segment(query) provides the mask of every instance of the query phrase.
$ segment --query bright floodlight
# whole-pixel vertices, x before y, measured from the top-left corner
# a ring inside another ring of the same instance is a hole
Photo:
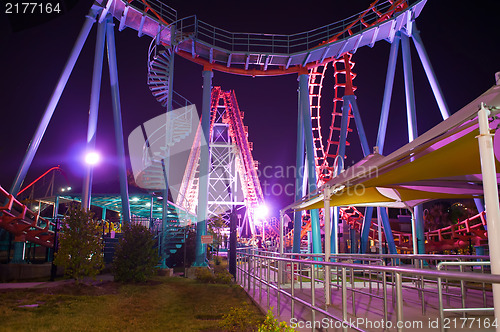
[[[94,165],[98,164],[100,160],[100,156],[97,152],[93,151],[92,152],[88,152],[85,157],[85,162],[90,165]]]
[[[268,215],[268,209],[266,205],[261,205],[257,207],[255,211],[255,217],[258,219],[265,219]]]

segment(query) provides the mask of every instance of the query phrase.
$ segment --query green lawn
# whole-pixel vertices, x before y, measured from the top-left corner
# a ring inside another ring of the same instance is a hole
[[[150,282],[143,284],[119,284],[111,282],[96,283],[92,285],[63,285],[56,288],[12,290],[0,290],[0,331],[224,331],[218,326],[224,314],[228,313],[231,308],[243,308],[244,316],[257,322],[263,322],[264,316],[252,303],[242,288],[236,285],[202,284],[190,279],[178,278],[157,277]],[[21,307],[25,305],[37,305],[36,307]]]

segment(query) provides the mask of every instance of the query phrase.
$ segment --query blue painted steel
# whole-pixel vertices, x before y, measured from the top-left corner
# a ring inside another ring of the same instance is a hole
[[[114,26],[111,15],[106,18],[106,35],[110,81],[112,102],[115,133],[115,137],[117,146],[117,153],[119,172],[120,188],[122,204],[122,219],[124,223],[130,223],[130,209],[127,176],[126,169],[125,148],[123,134],[121,111],[118,80],[118,73],[116,57],[116,52],[114,34]]]
[[[391,99],[398,53],[399,49],[399,42],[401,38],[401,34],[398,30],[391,45],[388,67],[386,77],[384,94],[378,132],[376,145],[379,149],[379,153],[383,155],[390,105]],[[373,208],[370,207],[365,210],[365,213],[361,235],[360,244],[360,252],[365,254],[368,249],[368,241],[369,231],[373,214]],[[382,222],[390,228],[384,227],[384,232],[386,235],[386,239],[389,239],[388,235],[390,232],[390,238],[392,238],[392,232],[389,221],[384,219],[387,213],[382,213]],[[390,248],[395,246],[394,242],[388,244]]]
[[[309,90],[308,88],[309,74],[301,74],[299,77],[299,88],[302,118],[304,129],[305,145],[308,174],[308,189],[310,193],[317,189],[316,182],[316,173],[314,155],[314,146],[312,132],[312,127],[309,100]],[[315,209],[310,211],[311,219],[311,226],[313,246],[313,253],[322,253],[321,242],[321,237],[319,221],[319,211]]]
[[[11,262],[12,263],[18,264],[21,263],[25,263],[24,257],[25,251],[25,241],[14,241],[13,243],[14,247],[13,254],[13,258]]]
[[[103,221],[106,220],[106,215],[107,209],[106,207],[102,207],[101,221],[102,219]]]
[[[58,218],[59,200],[59,196],[56,195],[54,199],[54,204],[52,216],[52,220],[56,225],[56,219]],[[48,262],[52,262],[54,258],[54,254],[56,247],[55,249],[56,244],[55,237],[57,236],[56,233],[56,228],[52,229],[54,232],[54,248],[48,248],[48,253],[47,258],[48,256]]]
[[[149,229],[153,229],[154,225],[153,216],[154,202],[154,198],[155,197],[151,196],[150,202],[149,221]]]
[[[209,140],[210,142],[210,118],[211,98],[212,80],[213,74],[211,70],[203,70],[203,95],[202,106],[201,129],[205,137],[206,145],[201,147],[200,152],[199,177],[198,208],[197,219],[195,260],[192,266],[206,266],[206,244],[201,244],[201,237],[207,233],[207,221],[208,187],[209,176],[210,156]]]
[[[63,92],[72,71],[83,47],[94,22],[99,11],[93,8],[92,8],[89,13],[72,49],[71,53],[66,63],[62,73],[46,108],[43,116],[29,145],[20,167],[10,190],[10,193],[15,196],[19,191],[38,148],[56,107]]]
[[[340,130],[338,156],[338,167],[337,174],[341,174],[340,173],[344,168],[344,161],[346,150],[347,130],[348,124],[349,108],[349,104],[344,103],[342,107],[341,129]]]
[[[392,232],[390,225],[388,216],[385,208],[380,208],[382,225],[384,230],[384,233],[386,237],[386,240],[390,254],[397,254],[397,250],[395,244]]]
[[[339,246],[338,245],[338,229],[340,213],[340,208],[338,207],[334,207],[333,209],[332,218],[331,218],[333,222],[332,224],[331,231],[331,253],[333,254],[337,254]]]
[[[300,94],[298,94],[298,108],[297,131],[296,165],[295,174],[295,201],[299,201],[303,195],[303,189],[302,184],[303,180],[304,160],[304,132],[302,116],[301,111]],[[294,214],[294,233],[292,253],[300,253],[301,236],[302,222],[302,212],[297,210]]]
[[[101,85],[104,50],[106,27],[105,23],[100,23],[98,26],[95,51],[93,72],[91,92],[89,112],[89,118],[87,136],[87,151],[91,151],[95,148],[98,117],[99,102]],[[93,174],[93,165],[86,165],[86,175],[83,182],[82,203],[82,208],[89,211],[91,203],[92,180]]]
[[[359,110],[356,100],[356,96],[352,95],[347,95],[343,97],[344,105],[346,105],[346,100],[351,106],[352,111],[356,124],[357,131],[359,136],[364,157],[365,156],[369,155],[371,152],[367,139],[362,121]]]
[[[417,243],[418,253],[421,254],[425,254],[425,232],[423,216],[423,205],[419,205],[414,208],[414,211],[416,223],[415,227],[417,238]]]
[[[391,46],[388,67],[386,77],[384,93],[381,114],[378,132],[376,145],[378,148],[380,154],[383,154],[385,140],[390,106],[392,93],[397,60],[398,52],[399,50],[400,32],[397,32]]]
[[[475,198],[474,201],[478,211],[478,213],[481,213],[485,211],[484,204],[483,205],[483,200],[479,198]]]
[[[167,221],[168,209],[168,185],[166,185],[166,189],[162,192],[163,197],[162,204],[162,230],[159,236],[160,238],[159,243],[160,267],[161,268],[167,268],[166,263],[166,251],[165,253],[167,243],[166,242],[166,230],[168,219]]]
[[[445,100],[443,96],[442,92],[435,75],[433,68],[429,59],[418,30],[414,24],[412,35],[412,37],[416,49],[425,72],[430,84],[437,103],[441,113],[443,119],[447,119],[450,115],[449,109]]]
[[[403,58],[404,80],[405,87],[406,105],[407,112],[408,130],[409,142],[413,141],[418,135],[416,113],[416,109],[414,89],[413,81],[412,64],[411,57],[409,40],[408,36],[401,34],[402,50]]]
[[[413,141],[418,135],[416,113],[416,108],[414,90],[411,58],[410,49],[409,37],[403,34],[401,37],[402,44],[403,64],[404,73],[405,89],[407,112],[408,130],[409,142]],[[415,228],[418,245],[417,247],[418,253],[425,253],[423,210],[421,206],[417,206],[415,209]],[[423,247],[419,245],[423,243]]]
[[[371,223],[371,222],[373,215],[373,207],[367,207],[365,210],[365,216],[364,214],[363,224],[360,237],[360,253],[363,254],[367,252],[368,248],[368,240]]]
[[[173,87],[174,69],[174,65],[175,53],[173,50],[170,54],[169,67],[168,88],[169,88],[167,100],[167,112],[168,112],[172,111],[173,107],[172,105],[173,101]]]

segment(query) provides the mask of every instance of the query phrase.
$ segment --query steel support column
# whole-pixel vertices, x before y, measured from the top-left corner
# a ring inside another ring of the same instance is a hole
[[[500,274],[500,243],[498,240],[500,237],[500,216],[499,199],[496,169],[492,135],[490,133],[488,120],[490,112],[482,105],[478,113],[478,117],[480,134],[478,140],[481,163],[481,168],[483,180],[483,189],[485,198],[486,212],[488,223],[488,237],[491,266],[491,274]],[[493,284],[493,293],[494,311],[496,319],[500,318],[500,284]],[[500,327],[497,326],[495,331],[500,332]]]
[[[316,183],[316,173],[314,155],[314,145],[313,141],[311,117],[310,111],[308,81],[309,83],[309,75],[307,72],[299,74],[299,90],[302,118],[304,131],[305,145],[308,174],[308,193],[314,192],[317,188]],[[313,242],[313,253],[322,253],[321,244],[321,238],[319,220],[319,211],[315,209],[310,211],[311,217],[311,227]]]
[[[371,223],[371,222],[373,215],[373,207],[366,207],[365,211],[362,228],[360,238],[360,253],[362,254],[367,252],[368,246],[368,240]]]
[[[10,193],[15,196],[17,195],[28,171],[53,114],[62,94],[77,60],[79,56],[94,22],[96,21],[96,17],[101,10],[96,7],[92,7],[78,36],[54,91],[45,110],[42,118],[32,139],[29,144],[26,152],[11,188]]]
[[[351,107],[352,113],[355,119],[356,127],[358,133],[363,154],[365,157],[371,153],[370,149],[365,132],[358,106],[357,107],[356,96],[354,95],[345,95],[343,98],[344,105],[346,105],[346,101]]]
[[[122,219],[124,223],[130,223],[130,209],[128,187],[126,168],[125,149],[123,134],[120,99],[118,80],[118,74],[115,43],[114,32],[114,24],[112,20],[112,16],[108,15],[106,19],[106,32],[107,50],[109,69],[111,92],[113,110],[113,114],[115,134],[115,138],[117,146],[117,152],[118,166],[122,207]]]
[[[412,39],[427,77],[444,121],[446,119],[450,116],[450,113],[446,102],[444,98],[440,87],[437,80],[432,66],[420,36],[419,32],[416,27],[414,22],[414,26],[412,32]]]
[[[384,208],[380,208],[380,212],[382,221],[382,224],[386,238],[386,240],[390,254],[397,254],[397,250],[395,244],[394,239],[390,225],[389,220],[386,209]]]
[[[380,154],[383,154],[388,120],[393,87],[396,67],[399,48],[400,32],[397,32],[391,46],[389,59],[386,77],[384,93],[380,119],[376,145],[378,148]]]
[[[295,175],[295,201],[299,201],[303,196],[303,187],[304,155],[305,152],[304,147],[304,130],[301,109],[300,96],[300,92],[298,95],[298,107],[297,130],[296,164]],[[292,253],[300,253],[301,238],[302,222],[302,211],[296,211],[294,214],[294,233]]]
[[[400,32],[397,32],[391,46],[387,71],[385,85],[382,107],[378,131],[376,145],[380,154],[383,154],[385,140],[391,99],[393,87],[399,47],[400,36]],[[366,253],[368,246],[368,242],[369,232],[373,215],[373,207],[366,207],[360,241],[360,253]]]
[[[198,207],[197,216],[196,239],[195,261],[192,266],[206,266],[206,244],[201,244],[201,237],[206,234],[207,228],[208,187],[209,183],[210,163],[210,148],[209,144],[210,140],[210,117],[212,81],[213,74],[211,69],[204,69],[203,74],[203,93],[202,106],[201,129],[206,141],[206,146],[201,145],[200,152],[199,177]]]
[[[99,104],[101,84],[104,53],[104,48],[106,29],[106,24],[103,23],[98,24],[96,43],[92,81],[89,112],[89,117],[87,135],[87,144],[86,151],[87,153],[95,149],[98,115]],[[82,208],[86,211],[90,209],[92,185],[93,169],[94,166],[86,164],[86,175],[83,182],[82,203]]]
[[[414,90],[413,81],[412,64],[411,59],[409,37],[403,34],[401,36],[403,61],[404,77],[407,114],[409,142],[413,141],[418,135],[416,113],[416,108]],[[414,254],[421,253],[425,253],[424,230],[423,213],[423,209],[421,205],[419,205],[414,208],[415,219],[414,217],[416,235],[418,246],[418,252],[414,252]]]

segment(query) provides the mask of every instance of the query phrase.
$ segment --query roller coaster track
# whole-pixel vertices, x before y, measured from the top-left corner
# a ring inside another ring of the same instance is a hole
[[[39,213],[31,211],[28,207],[20,202],[11,194],[10,194],[1,187],[0,188],[0,199],[7,202],[5,205],[0,207],[0,228],[4,229],[13,234],[17,241],[28,241],[47,247],[52,248],[54,244],[54,234],[53,230],[55,224],[44,218],[40,217]]]
[[[339,59],[344,53],[355,53],[358,48],[365,46],[373,46],[377,41],[384,40],[392,41],[397,31],[404,30],[411,35],[411,24],[419,15],[427,0],[400,0],[374,1],[367,9],[344,20],[333,23],[308,31],[289,35],[245,33],[235,33],[218,28],[199,20],[194,16],[177,19],[177,11],[157,0],[97,0],[104,8],[102,15],[110,13],[120,22],[119,31],[127,27],[137,30],[139,36],[146,35],[156,39],[157,43],[169,47],[174,45],[176,53],[192,61],[220,71],[250,76],[275,75],[298,73],[301,67],[313,67],[331,58]]]
[[[359,47],[366,46],[373,47],[376,42],[382,40],[392,41],[396,33],[403,30],[410,35],[413,21],[418,17],[427,0],[402,0],[375,1],[365,10],[344,20],[309,31],[290,35],[235,33],[212,26],[198,19],[194,16],[178,19],[176,11],[157,0],[106,0],[99,1],[105,8],[102,15],[110,13],[120,21],[119,30],[129,27],[137,30],[139,36],[146,34],[153,38],[154,52],[150,48],[148,70],[148,83],[153,94],[164,107],[172,97],[171,80],[172,61],[174,52],[194,62],[215,70],[244,75],[256,76],[265,75],[279,75],[299,72],[302,66],[308,68],[310,75],[310,94],[317,177],[320,184],[328,181],[334,174],[334,160],[338,157],[340,137],[336,134],[341,130],[337,123],[342,116],[338,109],[341,101],[340,90],[346,88],[345,83],[353,80],[351,54],[356,52]],[[324,145],[321,129],[321,90],[326,69],[329,63],[333,63],[335,81],[335,94],[330,133]],[[189,200],[193,198],[196,168],[192,164],[186,179],[191,189],[184,188],[180,196]],[[246,174],[253,190],[257,188],[252,174]],[[168,50],[157,52],[158,45],[163,45]],[[246,157],[242,156],[243,166],[248,167]],[[343,82],[338,78],[342,75],[346,76]],[[352,118],[350,109],[348,119]]]
[[[219,87],[213,87],[211,95],[210,142],[213,139],[215,123],[228,123],[229,135],[237,150],[236,165],[242,187],[245,203],[249,216],[249,220],[253,220],[253,215],[254,211],[259,205],[263,203],[263,194],[257,174],[256,165],[252,155],[252,145],[248,138],[248,129],[243,123],[243,112],[240,111],[234,91],[224,91]],[[188,208],[193,212],[197,204],[200,145],[200,129],[199,127],[191,150],[179,195],[178,205]],[[256,232],[252,221],[250,225],[252,232]]]

